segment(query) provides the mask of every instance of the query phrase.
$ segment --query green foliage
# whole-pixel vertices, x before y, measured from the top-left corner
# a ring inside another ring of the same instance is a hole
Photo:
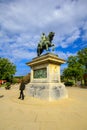
[[[68,79],[70,79],[71,75],[71,70],[68,66],[68,68],[65,68],[63,72],[63,77],[65,77],[68,82]]]
[[[79,61],[84,67],[85,71],[83,75],[87,75],[87,48],[85,48],[81,50],[77,53],[78,59],[79,57]],[[87,77],[84,77],[84,83],[86,87],[87,85],[87,80],[86,82],[87,78]]]
[[[74,56],[70,56],[67,61],[68,65],[68,66],[65,70],[64,68],[63,74],[63,78],[64,76],[67,80],[68,82],[69,80],[70,79],[74,79],[76,84],[77,80],[81,80],[82,82],[84,71],[85,73],[85,67],[83,67],[87,64],[84,64],[87,63],[86,57],[87,59],[87,56],[86,54],[87,52],[85,54],[84,52],[84,56],[81,58],[83,58],[82,61],[82,63],[80,57],[78,55]],[[82,55],[81,54],[81,50],[80,53],[81,57]],[[86,61],[85,63],[85,61],[86,59]]]
[[[68,65],[68,67],[74,67],[78,65],[78,60],[76,56],[70,56],[67,61]]]
[[[83,49],[79,51],[78,51],[77,55],[80,63],[84,65],[87,72],[87,48],[85,48]]]
[[[8,81],[6,84],[7,87],[11,85],[10,81],[9,83]]]
[[[12,83],[12,84],[19,83],[19,79],[15,78],[13,78]]]
[[[7,82],[5,88],[6,89],[10,89],[11,87],[11,83],[9,82]]]
[[[5,58],[0,58],[0,79],[6,79],[7,81],[11,81],[13,77],[14,73],[15,75],[16,70],[16,66],[7,59]]]
[[[66,87],[67,86],[73,86],[75,84],[73,82],[69,81],[64,83]]]

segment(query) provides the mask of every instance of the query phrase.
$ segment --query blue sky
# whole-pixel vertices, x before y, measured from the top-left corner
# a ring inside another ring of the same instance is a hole
[[[53,40],[53,42],[55,45],[55,49],[54,53],[59,55],[57,56],[66,60],[71,55],[76,55],[77,52],[81,49],[87,47],[87,0],[35,0],[0,0],[0,57],[9,58],[11,62],[12,62],[17,66],[17,70],[16,75],[25,75],[29,73],[30,72],[30,68],[26,65],[26,62],[33,60],[31,59],[37,56],[36,49],[42,33],[43,31],[47,36],[50,31],[51,31],[55,32],[55,36]],[[61,65],[61,70],[63,70],[66,66],[66,64]]]

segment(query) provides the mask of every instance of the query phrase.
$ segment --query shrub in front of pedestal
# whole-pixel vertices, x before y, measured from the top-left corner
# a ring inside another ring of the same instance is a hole
[[[68,81],[63,84],[66,86],[73,86],[75,84],[73,82],[69,81]]]
[[[5,88],[6,89],[10,89],[11,87],[11,83],[9,82],[7,82]]]

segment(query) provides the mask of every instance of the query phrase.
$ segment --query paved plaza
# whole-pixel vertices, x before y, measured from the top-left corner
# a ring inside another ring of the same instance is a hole
[[[25,89],[25,99],[23,100],[18,99],[19,93],[19,87],[18,85],[12,87],[11,90],[5,90],[4,88],[0,88],[0,96],[1,94],[0,101],[0,130],[86,130],[87,128],[87,89],[84,89],[76,87],[67,87],[69,98],[55,101],[50,102],[38,99],[32,98],[34,97],[29,97]]]

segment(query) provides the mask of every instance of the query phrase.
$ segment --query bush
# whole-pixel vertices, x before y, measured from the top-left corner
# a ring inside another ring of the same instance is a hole
[[[69,81],[64,83],[66,87],[67,86],[73,86],[75,84],[73,82]]]
[[[13,78],[12,83],[13,84],[19,83],[19,79],[15,78]]]
[[[10,89],[11,87],[11,83],[9,82],[7,82],[5,88],[6,89]]]

